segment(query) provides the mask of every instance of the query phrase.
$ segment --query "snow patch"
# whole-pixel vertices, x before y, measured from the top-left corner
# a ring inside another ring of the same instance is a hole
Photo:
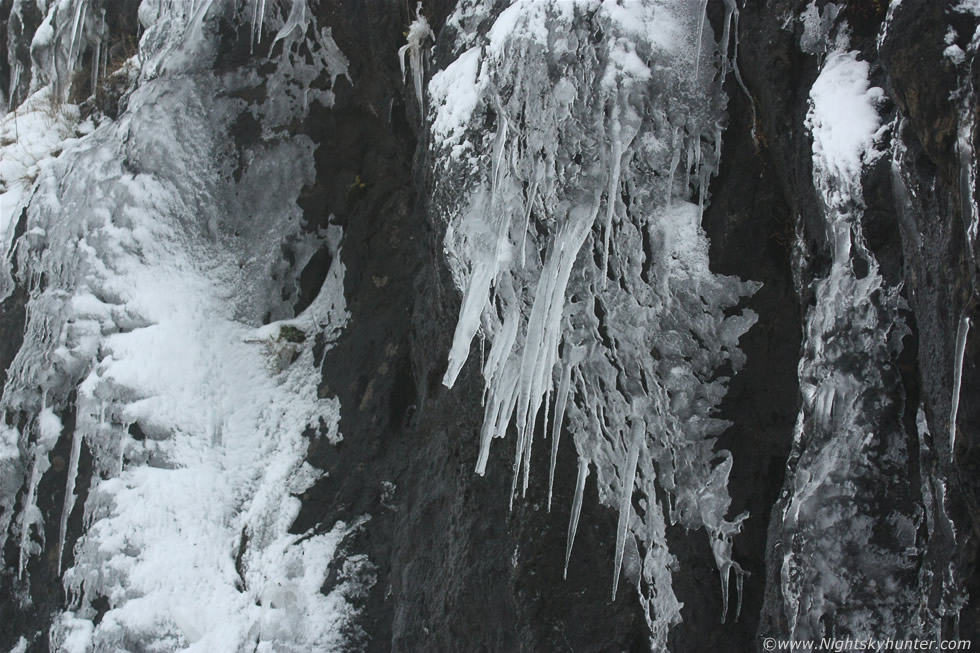
[[[868,79],[869,65],[858,60],[856,51],[842,52],[836,51],[829,54],[810,92],[811,107],[807,119],[807,126],[812,132],[814,163],[821,168],[816,174],[829,174],[841,181],[859,180],[862,165],[871,161],[879,154],[872,148],[878,139],[881,122],[877,107],[885,95],[882,89],[870,86]]]
[[[477,82],[481,56],[480,47],[474,47],[461,54],[458,58],[443,70],[433,75],[428,87],[432,110],[434,114],[431,125],[432,133],[442,141],[444,145],[456,145],[460,140],[473,112],[477,105],[481,88]]]

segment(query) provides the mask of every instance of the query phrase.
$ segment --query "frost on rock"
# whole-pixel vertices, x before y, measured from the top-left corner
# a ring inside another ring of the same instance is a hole
[[[812,284],[815,301],[807,313],[799,377],[802,398],[781,508],[782,559],[780,582],[790,638],[851,637],[857,639],[888,633],[894,638],[913,637],[918,617],[910,608],[919,602],[912,596],[881,602],[881,590],[903,591],[912,584],[902,582],[916,573],[915,557],[907,554],[915,548],[918,518],[911,500],[903,498],[908,437],[903,423],[904,397],[896,397],[895,388],[902,388],[897,361],[907,329],[905,315],[908,309],[898,287],[885,280],[863,234],[862,170],[884,153],[878,144],[885,138],[877,107],[883,91],[868,84],[869,65],[839,42],[826,57],[811,91],[806,125],[812,136],[813,183],[821,202],[824,232],[819,238],[828,248],[829,270]]]
[[[594,469],[601,502],[619,512],[613,593],[623,572],[636,588],[648,616],[653,645],[664,648],[669,627],[680,620],[680,605],[670,586],[674,559],[664,536],[667,521],[707,532],[724,584],[734,569],[739,584],[745,572],[731,558],[731,543],[746,515],[729,518],[728,477],[732,456],[715,448],[716,437],[727,424],[713,415],[727,390],[723,367],[736,371],[745,363],[737,340],[756,320],[755,313],[737,308],[759,285],[710,272],[707,240],[700,225],[709,177],[717,170],[726,99],[716,78],[729,68],[712,39],[694,39],[702,25],[702,2],[606,3],[591,2],[547,3],[523,0],[501,11],[484,37],[472,29],[490,9],[468,2],[446,21],[456,28],[458,58],[430,82],[434,199],[448,211],[445,252],[463,300],[443,383],[453,386],[478,332],[491,344],[482,369],[485,382],[485,414],[477,455],[476,472],[485,474],[490,444],[514,426],[513,495],[526,493],[536,425],[552,438],[552,468],[565,424],[579,456],[579,472],[569,525],[568,558],[572,550],[587,476]]]
[[[303,462],[312,437],[340,441],[338,400],[318,397],[319,372],[313,361],[312,338],[295,346],[286,365],[270,366],[266,343],[285,326],[323,336],[328,347],[346,321],[340,227],[306,235],[296,197],[314,181],[313,142],[284,128],[305,116],[307,99],[294,92],[321,74],[346,74],[346,62],[326,30],[286,30],[283,39],[303,39],[311,58],[283,54],[267,84],[285,92],[252,109],[231,93],[258,79],[247,71],[202,72],[188,50],[205,51],[216,37],[207,16],[217,6],[201,0],[164,15],[140,14],[150,22],[142,44],[145,66],[124,113],[80,138],[69,138],[34,114],[42,89],[18,110],[19,143],[40,158],[34,169],[4,156],[2,175],[34,174],[30,195],[3,194],[26,212],[13,252],[12,280],[27,290],[25,339],[11,366],[0,404],[0,548],[17,552],[21,595],[30,596],[31,566],[55,559],[62,571],[69,609],[55,616],[48,644],[53,651],[164,650],[215,651],[343,650],[355,610],[348,599],[373,581],[370,561],[349,556],[329,594],[320,592],[340,540],[362,523],[336,523],[325,532],[291,534],[301,495],[321,473]],[[333,252],[333,263],[316,299],[298,316],[282,291],[323,244]],[[241,111],[253,111],[269,132],[237,162],[226,155],[232,127]],[[61,442],[65,447],[63,498],[48,514],[39,509],[38,490],[52,472],[52,451]],[[80,501],[80,459],[90,467]],[[83,532],[68,539],[69,522],[80,519]],[[296,259],[292,269],[281,254],[287,244]],[[329,106],[329,90],[310,97]],[[1,126],[6,135],[14,117],[6,116]],[[65,151],[48,159],[57,142]]]

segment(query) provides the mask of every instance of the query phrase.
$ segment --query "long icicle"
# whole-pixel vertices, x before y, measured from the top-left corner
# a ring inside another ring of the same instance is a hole
[[[59,576],[61,574],[68,521],[76,501],[75,489],[82,441],[83,437],[81,429],[75,428],[73,435],[71,452],[66,483],[66,487],[59,530],[58,561],[57,567]]]
[[[587,478],[589,474],[589,460],[580,455],[578,463],[578,470],[575,493],[570,518],[567,538],[565,562],[563,578],[567,579],[567,572],[571,554],[577,530],[583,502],[584,490]]]
[[[950,461],[953,461],[956,433],[956,424],[960,397],[962,376],[967,338],[970,327],[970,318],[965,314],[960,317],[957,333],[954,366],[954,375],[949,430]]]
[[[606,202],[606,215],[603,239],[602,273],[600,287],[605,288],[608,276],[608,261],[613,219],[615,213],[621,173],[622,152],[623,148],[622,140],[622,128],[620,120],[620,109],[617,102],[612,116],[610,153],[612,166],[609,177]]]
[[[525,208],[524,225],[521,248],[521,260],[520,264],[522,268],[526,266],[526,245],[527,235],[529,228],[529,222],[535,196],[537,192],[538,184],[537,178],[535,178],[530,187],[527,203]]]
[[[550,514],[553,492],[554,476],[563,421],[569,389],[572,369],[572,365],[566,362],[563,368],[556,401],[555,413],[552,428],[552,445],[549,474],[547,509]]]
[[[639,452],[646,430],[645,420],[636,416],[632,422],[626,461],[625,474],[623,480],[617,529],[617,535],[612,592],[612,601],[616,598],[623,559],[626,539],[632,505],[632,498]]]

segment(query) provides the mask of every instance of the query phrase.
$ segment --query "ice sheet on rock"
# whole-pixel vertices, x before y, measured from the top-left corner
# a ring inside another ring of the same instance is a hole
[[[911,508],[895,507],[888,497],[901,491],[895,481],[904,477],[908,438],[903,424],[904,400],[897,361],[907,329],[902,291],[885,279],[864,237],[861,171],[883,153],[876,148],[883,132],[876,108],[881,91],[870,87],[867,66],[844,43],[828,54],[812,89],[806,125],[813,137],[813,185],[821,200],[825,248],[830,264],[824,277],[813,282],[814,303],[807,312],[799,379],[803,399],[790,459],[797,461],[788,474],[780,537],[785,544],[780,579],[790,636],[801,639],[826,636],[829,619],[837,636],[866,637],[885,631],[911,637],[915,615],[899,606],[914,606],[916,601],[907,597],[886,607],[869,587],[894,582],[914,568],[905,553],[914,543],[914,527],[918,517]],[[804,239],[803,225],[797,225],[798,238]]]
[[[514,425],[513,493],[527,489],[532,443],[539,426],[551,427],[553,468],[563,428],[569,431],[580,460],[565,557],[570,564],[588,469],[594,468],[601,502],[620,511],[614,588],[621,570],[637,588],[647,610],[654,645],[663,646],[670,626],[679,620],[679,605],[672,591],[664,519],[653,488],[673,497],[690,496],[695,505],[729,506],[725,483],[712,483],[715,437],[726,425],[712,416],[725,393],[727,379],[715,377],[726,361],[736,372],[744,362],[737,340],[755,321],[755,315],[736,307],[759,286],[711,273],[700,209],[708,200],[707,183],[719,163],[721,122],[726,102],[716,77],[724,69],[713,38],[694,39],[703,17],[702,2],[515,2],[499,13],[484,37],[475,27],[491,15],[486,5],[464,2],[446,22],[455,33],[458,58],[430,82],[434,198],[446,211],[445,254],[463,298],[444,383],[453,386],[478,332],[492,343],[484,365],[485,414],[476,454],[476,472],[485,473],[491,445]],[[687,527],[735,535],[739,526],[719,510],[685,513]],[[642,515],[628,508],[638,500],[649,506]],[[719,561],[720,570],[733,568],[727,553]],[[592,30],[602,30],[603,40],[594,40]],[[633,424],[647,424],[638,436]],[[653,461],[665,471],[658,479]]]
[[[11,366],[0,409],[6,415],[37,415],[22,427],[0,429],[3,537],[16,536],[23,568],[44,550],[68,562],[67,522],[83,510],[86,530],[74,544],[71,567],[63,572],[71,609],[55,618],[50,644],[53,650],[117,650],[143,648],[208,651],[343,650],[354,610],[348,599],[373,582],[370,562],[353,557],[342,561],[340,579],[328,595],[320,593],[338,542],[360,523],[336,524],[330,532],[290,534],[301,495],[318,476],[304,461],[311,436],[339,441],[337,400],[318,396],[319,373],[313,362],[312,335],[322,333],[329,345],[346,321],[340,227],[304,236],[295,199],[313,179],[313,147],[305,136],[280,135],[247,152],[248,165],[237,185],[223,156],[241,101],[212,93],[217,80],[206,75],[180,76],[187,48],[207,48],[209,1],[153,17],[142,45],[163,76],[144,75],[124,115],[65,147],[60,157],[41,164],[26,210],[26,228],[16,247],[17,279],[29,295],[24,343]],[[278,290],[299,270],[283,266],[281,251],[286,243],[295,249],[299,267],[324,243],[336,256],[313,304],[297,316]],[[21,484],[34,494],[49,468],[49,451],[63,438],[69,439],[65,496],[52,516],[42,516],[29,495],[12,523],[14,501]],[[314,72],[310,64],[287,59],[276,66],[279,84],[305,85],[318,74],[344,74],[346,62],[338,52],[312,46],[337,67]],[[274,98],[263,108],[271,128],[305,114],[303,104]],[[83,449],[92,455],[93,475],[84,506],[76,498],[76,474]],[[23,144],[47,155],[57,133],[31,136]],[[305,343],[290,343],[279,336],[282,325],[297,327],[309,336]],[[53,519],[60,542],[39,540],[41,518]],[[76,413],[71,433],[62,419],[72,393]],[[186,30],[197,30],[202,43],[180,46]],[[96,601],[106,600],[108,609],[96,625]],[[244,81],[230,77],[220,81],[229,87]]]
[[[29,199],[38,175],[58,154],[72,143],[78,121],[78,108],[73,105],[59,103],[51,86],[40,89],[11,112],[0,118],[0,257],[0,302],[13,288],[10,267],[14,232],[19,218]]]
[[[477,80],[480,61],[480,47],[474,47],[461,54],[458,58],[443,70],[433,75],[428,86],[430,101],[434,116],[431,128],[433,135],[440,139],[445,145],[454,145],[459,142],[477,104],[480,90],[477,86]]]

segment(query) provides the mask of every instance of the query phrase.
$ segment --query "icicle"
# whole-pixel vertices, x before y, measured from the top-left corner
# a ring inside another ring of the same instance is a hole
[[[731,9],[732,22],[733,22],[734,45],[731,63],[736,80],[743,93],[749,101],[751,110],[752,120],[751,134],[756,145],[759,143],[757,132],[757,116],[755,102],[742,77],[738,66],[737,59],[739,44],[738,22],[739,16],[739,12],[736,4],[732,0]]]
[[[291,36],[295,30],[299,29],[301,37],[306,31],[308,22],[307,11],[307,0],[294,0],[286,21],[277,33],[272,42],[269,52],[270,57],[276,45],[279,41]],[[259,23],[259,30],[262,30],[262,19],[260,16]],[[261,0],[264,14],[264,4],[265,0]]]
[[[22,72],[22,65],[19,60],[14,59],[12,63],[9,85],[8,94],[9,108],[12,109],[16,106],[19,99],[18,94],[20,79]]]
[[[699,171],[698,213],[698,224],[702,222],[704,208],[707,194],[709,177],[711,172],[708,166],[703,166]]]
[[[524,432],[518,434],[515,451],[515,457],[513,465],[512,482],[509,498],[508,511],[512,510],[515,494],[516,496],[518,482],[520,477],[521,467],[521,463],[525,454],[527,434]]]
[[[678,146],[678,140],[680,128],[674,127],[671,144],[672,151],[672,155],[668,180],[666,203],[668,210],[671,206],[672,196],[675,174],[680,162],[680,150]]]
[[[612,117],[610,141],[610,154],[612,169],[609,175],[609,185],[607,190],[606,209],[606,216],[603,243],[602,270],[600,284],[600,288],[604,289],[606,287],[608,267],[608,260],[613,218],[615,211],[618,196],[621,171],[621,163],[623,146],[622,141],[622,127],[620,121],[620,109],[618,103],[614,109]]]
[[[508,120],[500,103],[499,97],[496,101],[498,121],[497,130],[494,141],[493,162],[491,182],[491,193],[492,201],[496,201],[498,189],[503,168],[503,162],[506,149],[506,143],[508,128]]]
[[[642,418],[635,417],[632,421],[621,493],[617,531],[617,535],[612,592],[612,600],[615,600],[623,561],[624,551],[632,505],[632,498],[640,447],[646,432],[646,424]]]
[[[490,286],[496,273],[495,264],[487,261],[480,261],[473,270],[461,308],[453,343],[450,351],[447,369],[442,382],[447,387],[452,387],[468,356],[470,345],[479,325],[480,316],[487,301]]]
[[[583,502],[584,492],[586,481],[589,474],[589,460],[580,455],[578,462],[578,469],[575,492],[569,524],[567,538],[565,562],[563,577],[567,579],[567,572],[571,554],[577,530]]]
[[[956,423],[961,390],[962,372],[968,333],[971,325],[969,317],[965,314],[960,317],[957,333],[954,357],[954,375],[949,430],[950,461],[953,461],[956,433]]]
[[[100,43],[101,59],[100,63],[101,69],[101,78],[105,79],[107,72],[109,53],[109,48],[104,46],[108,41],[108,34],[105,28],[104,22],[105,16],[105,10],[103,9],[102,17],[103,19],[102,42]]]
[[[695,66],[693,78],[693,83],[696,84],[699,76],[700,60],[702,45],[702,38],[704,30],[708,0],[701,0],[700,6],[696,53]]]
[[[501,387],[490,393],[490,403],[485,413],[484,423],[481,432],[481,439],[479,455],[475,472],[481,476],[485,474],[490,444],[494,437],[502,437],[517,401],[517,391],[518,381],[513,370],[505,370],[499,378]]]
[[[42,458],[46,456],[46,452],[40,452],[35,444],[34,454],[31,471],[31,478],[22,513],[21,538],[19,552],[18,579],[22,578],[29,554],[30,538],[30,527],[38,517],[40,512],[36,504],[37,490],[42,474]]]
[[[254,52],[254,43],[261,43],[262,31],[264,21],[266,0],[252,0],[252,15],[250,39],[250,53]]]
[[[526,496],[526,493],[529,482],[530,464],[533,433],[529,433],[527,439],[526,450],[524,458],[522,489],[522,498]],[[542,432],[547,438],[548,424],[547,420],[550,407],[552,388],[549,387],[545,397],[544,414],[544,420]]]
[[[533,181],[530,188],[527,204],[525,208],[524,225],[521,248],[521,268],[525,267],[526,262],[525,245],[526,247],[527,234],[529,230],[529,221],[535,196],[536,196],[538,185],[538,182],[537,176]]]
[[[551,387],[553,369],[557,362],[558,343],[561,333],[561,321],[564,305],[564,296],[574,262],[595,221],[601,198],[601,190],[595,190],[591,207],[579,206],[569,211],[568,218],[556,236],[556,244],[548,261],[543,269],[527,326],[527,336],[520,364],[520,390],[517,417],[518,432],[521,444],[533,428],[546,389]]]
[[[70,75],[74,70],[80,56],[82,48],[81,40],[84,33],[84,24],[87,13],[88,5],[89,0],[80,0],[77,5],[72,25],[69,48],[69,53],[66,72]]]
[[[75,490],[81,446],[83,436],[81,430],[77,428],[73,432],[72,446],[66,483],[66,487],[59,530],[58,559],[57,569],[59,577],[62,569],[64,546],[66,538],[68,521],[76,500]]]
[[[435,36],[426,19],[421,13],[422,3],[418,1],[416,11],[416,19],[411,23],[406,37],[407,43],[399,49],[398,53],[403,80],[405,76],[405,54],[409,53],[409,63],[412,69],[415,91],[422,120],[424,121],[424,109],[422,89],[423,62],[422,57],[422,45],[427,38],[435,41]]]
[[[105,8],[102,8],[100,25],[98,37],[93,50],[92,59],[92,72],[91,95],[95,95],[97,91],[100,77],[100,68],[102,67],[103,51],[103,46],[105,39]]]
[[[563,420],[569,389],[572,370],[572,365],[566,362],[563,366],[558,392],[553,423],[552,438],[552,445],[549,474],[547,509],[550,514],[553,491],[554,477]]]
[[[735,619],[736,623],[739,620],[742,606],[744,582],[744,574],[736,574],[737,600],[736,618]]]

